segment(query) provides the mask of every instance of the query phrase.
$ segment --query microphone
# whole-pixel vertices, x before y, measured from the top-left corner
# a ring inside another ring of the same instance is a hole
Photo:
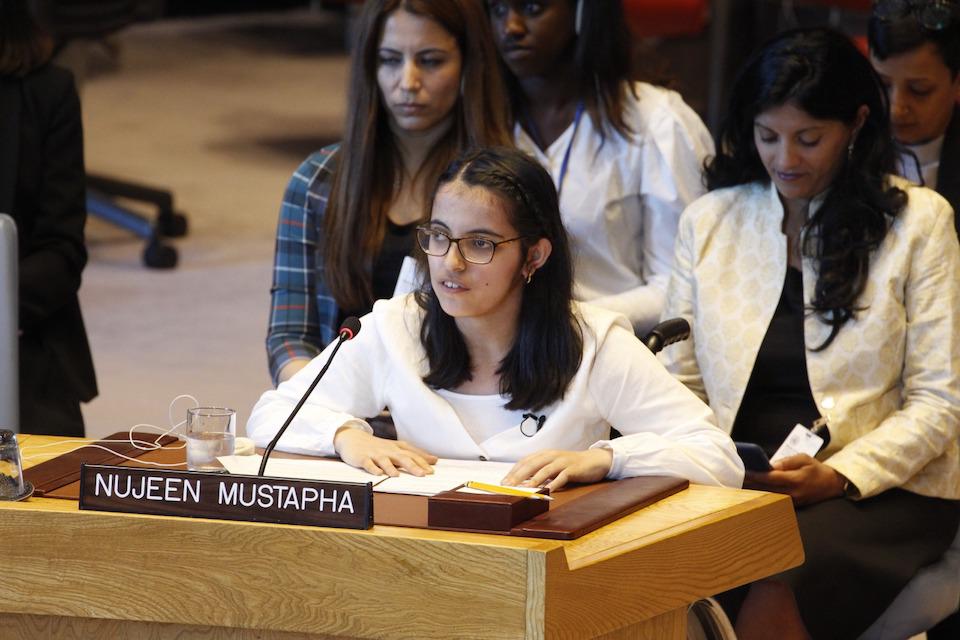
[[[658,324],[646,334],[642,340],[651,352],[655,354],[665,347],[688,338],[690,333],[690,327],[688,322],[682,318],[673,318],[664,321]]]
[[[264,475],[268,459],[277,443],[312,392],[325,374],[337,352],[344,342],[352,339],[360,332],[361,324],[358,318],[351,316],[344,321],[339,329],[337,342],[327,361],[307,390],[303,395],[275,436],[265,449],[258,473],[258,477]]]

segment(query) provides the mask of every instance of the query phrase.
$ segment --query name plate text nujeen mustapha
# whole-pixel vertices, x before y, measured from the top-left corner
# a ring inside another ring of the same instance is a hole
[[[166,470],[100,465],[82,465],[79,509],[142,514],[179,516],[345,528],[368,529],[373,525],[373,492],[371,483],[333,482],[229,474]]]

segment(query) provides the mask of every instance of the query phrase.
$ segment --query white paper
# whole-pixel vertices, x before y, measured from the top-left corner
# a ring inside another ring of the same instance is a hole
[[[339,482],[379,483],[385,476],[376,476],[349,465],[337,459],[321,458],[299,459],[287,459],[270,457],[265,472],[265,476],[285,478]],[[246,475],[257,475],[262,461],[262,455],[250,455],[248,456],[226,456],[217,458],[230,473]]]
[[[772,463],[780,459],[800,454],[805,454],[813,457],[818,453],[823,444],[823,438],[817,435],[801,424],[797,424],[772,457],[770,459]]]
[[[445,459],[440,459],[434,467],[434,474],[420,477],[401,472],[401,476],[392,478],[381,475],[373,475],[336,459],[322,458],[296,459],[270,458],[264,475],[275,477],[338,482],[373,482],[375,492],[410,494],[430,496],[451,489],[470,481],[499,485],[514,463]],[[246,475],[257,475],[262,459],[260,455],[245,456],[223,456],[218,459],[230,473]]]
[[[434,467],[434,474],[422,477],[402,473],[399,477],[389,478],[375,487],[375,491],[419,495],[433,495],[440,492],[452,489],[469,481],[475,481],[489,484],[500,485],[502,480],[514,465],[510,463],[483,461],[440,459]]]

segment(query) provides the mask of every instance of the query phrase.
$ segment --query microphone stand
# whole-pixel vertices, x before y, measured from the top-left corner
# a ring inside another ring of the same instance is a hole
[[[269,456],[280,439],[309,396],[318,384],[326,372],[342,344],[353,337],[356,332],[345,329],[341,329],[337,342],[330,356],[325,364],[295,407],[275,436],[265,449],[260,467],[257,475],[262,477],[264,475]]]

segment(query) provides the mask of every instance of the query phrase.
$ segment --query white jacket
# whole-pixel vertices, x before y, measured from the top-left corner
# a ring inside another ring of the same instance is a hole
[[[631,85],[636,95],[626,92],[623,118],[634,134],[626,139],[610,127],[604,140],[586,112],[577,127],[572,124],[545,150],[541,150],[518,124],[514,135],[517,146],[537,158],[558,185],[566,151],[570,148],[570,159],[560,195],[561,216],[570,236],[575,259],[575,298],[627,315],[640,335],[650,329],[657,321],[664,304],[678,221],[684,208],[705,192],[701,171],[703,161],[714,152],[712,138],[697,114],[673,91],[642,82]]]
[[[334,457],[333,436],[345,424],[369,430],[370,426],[356,418],[375,415],[388,406],[400,438],[443,458],[515,461],[528,454],[545,449],[584,450],[596,445],[613,450],[611,478],[656,474],[683,477],[697,483],[734,486],[742,484],[743,468],[730,438],[716,427],[712,411],[672,377],[634,336],[627,320],[619,314],[583,304],[576,307],[583,331],[583,359],[562,400],[536,413],[548,416],[542,428],[532,438],[522,434],[519,424],[478,443],[471,438],[451,405],[421,380],[429,369],[419,338],[422,313],[411,295],[376,302],[372,312],[362,319],[363,327],[355,339],[344,344],[324,377],[278,444],[279,450]],[[263,395],[250,414],[246,432],[262,447],[272,438],[328,358],[330,347],[291,379]],[[625,435],[609,442],[610,425]]]
[[[829,348],[816,352],[809,349],[823,344],[830,328],[811,312],[805,319],[806,362],[811,390],[820,412],[828,418],[832,440],[820,457],[854,483],[864,498],[898,486],[922,495],[960,499],[960,378],[960,256],[950,205],[935,192],[890,178],[909,195],[909,202],[895,219],[880,247],[871,255],[868,285],[857,303],[856,319],[845,324]],[[713,407],[722,429],[731,431],[759,350],[781,295],[787,263],[786,238],[781,229],[784,211],[774,186],[756,183],[711,192],[690,205],[681,219],[665,317],[682,316],[692,322],[692,339],[664,349],[661,356],[669,370]],[[803,259],[804,301],[811,302],[817,277],[812,261]]]

